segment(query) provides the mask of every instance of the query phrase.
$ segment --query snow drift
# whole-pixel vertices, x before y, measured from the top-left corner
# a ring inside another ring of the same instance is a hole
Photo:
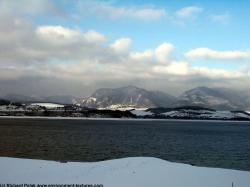
[[[231,187],[233,182],[235,187],[249,187],[250,183],[250,172],[224,169],[197,167],[184,164],[174,163],[155,158],[147,157],[136,157],[119,159],[99,162],[87,163],[71,162],[63,163],[52,161],[48,161],[24,159],[10,158],[2,157],[0,160],[0,182],[4,184],[11,183],[20,184],[24,183],[29,184],[103,184],[104,187],[136,187],[149,187],[158,186],[181,187]]]

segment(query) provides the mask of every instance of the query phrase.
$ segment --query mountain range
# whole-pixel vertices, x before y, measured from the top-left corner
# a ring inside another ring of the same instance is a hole
[[[175,104],[178,106],[184,106],[186,105],[206,107],[215,109],[220,110],[249,110],[250,106],[250,97],[247,95],[245,95],[236,91],[224,88],[212,88],[202,87],[198,87],[187,91],[182,94],[177,98],[177,102]]]
[[[181,95],[176,97],[163,92],[157,91],[150,91],[140,88],[133,86],[126,86],[128,87],[114,88],[116,89],[105,88],[99,89],[94,92],[90,97],[85,98],[78,102],[83,106],[99,108],[107,107],[116,105],[121,106],[146,107],[150,108],[157,107],[164,107],[169,108],[187,106],[194,106],[205,107],[220,110],[250,110],[250,97],[236,91],[224,88],[217,88],[199,87],[186,91]]]
[[[173,96],[169,94],[159,91],[151,91],[141,88],[134,86],[125,86],[127,87],[115,88],[102,88],[95,91],[91,96],[83,98],[78,98],[68,95],[62,95],[46,97],[34,97],[24,96],[16,94],[9,94],[1,98],[15,102],[51,102],[65,104],[76,104],[87,107],[94,108],[124,107],[145,108],[150,108],[161,107],[170,108],[186,106],[194,106],[205,107],[214,109],[219,110],[250,110],[250,96],[244,94],[230,89],[222,88],[217,88],[199,87],[186,91],[179,96]]]
[[[173,101],[175,101],[175,97],[172,96],[163,92],[157,91],[150,91],[140,88],[133,86],[126,86],[128,87],[114,88],[116,89],[105,88],[99,89],[94,92],[91,96],[82,100],[81,104],[85,106],[92,107],[108,107],[112,105],[122,105],[126,106],[143,107],[162,107],[172,105]]]

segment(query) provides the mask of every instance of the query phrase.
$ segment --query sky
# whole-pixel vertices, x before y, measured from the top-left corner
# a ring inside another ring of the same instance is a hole
[[[63,95],[86,96],[90,94],[96,89],[104,87],[118,87],[133,85],[151,90],[160,90],[177,96],[184,91],[198,86],[217,87],[224,87],[249,92],[250,71],[250,1],[242,0],[223,0],[219,1],[183,0],[168,1],[164,0],[130,0],[124,1],[112,0],[106,1],[100,0],[0,0],[0,95],[11,93],[26,95]]]

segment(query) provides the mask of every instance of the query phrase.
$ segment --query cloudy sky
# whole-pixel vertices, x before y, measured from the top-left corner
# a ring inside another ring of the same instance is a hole
[[[221,87],[227,87],[242,90],[250,90],[250,36],[250,1],[241,0],[233,1],[225,0],[217,1],[179,0],[171,1],[161,0],[157,1],[149,0],[129,0],[123,1],[113,0],[107,1],[91,0],[0,0],[0,95],[11,93],[30,95],[56,95],[69,94],[77,96],[86,96],[99,87],[119,87],[129,85],[134,85],[148,89],[161,90],[173,94],[179,94],[184,90],[198,86]]]

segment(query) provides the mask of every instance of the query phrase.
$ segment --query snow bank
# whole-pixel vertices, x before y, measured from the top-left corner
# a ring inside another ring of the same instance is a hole
[[[158,186],[181,187],[230,187],[233,181],[235,187],[249,187],[250,181],[250,172],[224,169],[196,167],[184,164],[173,163],[156,158],[144,157],[140,157],[126,158],[114,160],[90,163],[81,163],[75,162],[61,163],[53,161],[31,160],[27,159],[23,159],[0,157],[0,183],[39,184],[102,184],[106,187],[149,187]]]
[[[31,106],[38,106],[45,107],[49,109],[54,108],[62,108],[65,106],[63,105],[52,103],[32,103]]]
[[[106,107],[99,107],[98,110],[116,110],[123,111],[138,110],[146,110],[149,108],[145,108],[139,107],[139,108],[134,105],[127,105],[117,104],[113,104],[115,105],[111,105]]]
[[[215,119],[232,119],[240,117],[243,118],[250,119],[250,116],[242,112],[221,111],[216,111],[202,110],[182,110],[178,111],[171,111],[163,113],[160,114],[167,116],[165,117],[177,117],[175,118],[184,117],[191,117],[195,118],[196,117],[200,118]]]
[[[152,112],[141,109],[134,109],[136,110],[132,110],[131,113],[135,114],[137,116],[146,116],[153,115],[153,113]]]

